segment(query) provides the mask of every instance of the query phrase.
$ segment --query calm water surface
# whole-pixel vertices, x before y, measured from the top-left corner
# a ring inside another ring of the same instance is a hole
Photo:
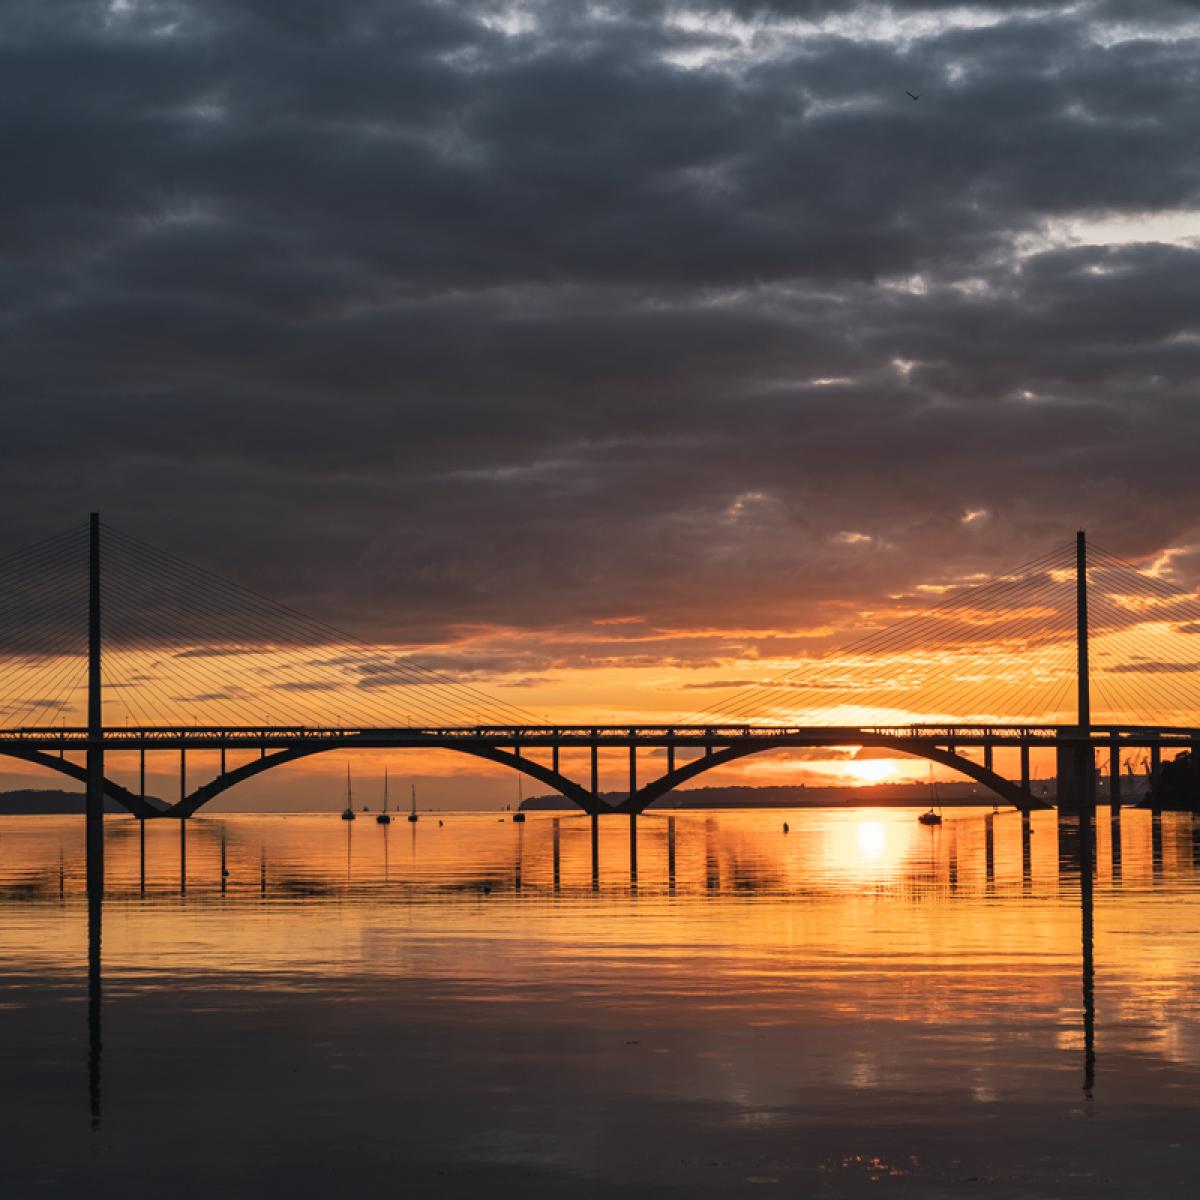
[[[188,823],[185,867],[175,822],[147,824],[143,873],[137,821],[111,817],[107,830],[109,892],[102,912],[102,987],[90,990],[81,818],[9,818],[0,822],[0,1181],[4,1196],[332,1196],[389,1192],[445,1196],[749,1195],[1192,1196],[1200,1166],[1200,1028],[1196,1008],[1200,939],[1200,828],[1189,815],[1098,814],[1094,882],[1082,879],[1079,827],[1051,812],[1035,814],[1026,834],[1019,814],[958,811],[935,831],[916,825],[916,809],[648,815],[640,819],[636,879],[632,879],[627,821],[602,820],[599,879],[593,882],[588,819],[533,813],[522,827],[492,814],[449,814],[385,827],[323,815],[198,817]]]

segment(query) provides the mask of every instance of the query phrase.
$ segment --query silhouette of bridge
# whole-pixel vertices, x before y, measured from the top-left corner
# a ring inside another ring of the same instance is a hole
[[[1142,751],[1156,776],[1163,752],[1200,751],[1200,725],[1155,722],[1154,704],[1190,716],[1190,695],[1163,702],[1160,683],[1121,706],[1102,688],[1111,719],[1093,722],[1090,636],[1093,626],[1158,680],[1185,678],[1189,665],[1154,659],[1145,614],[1180,631],[1200,615],[1196,597],[1105,552],[1091,556],[1085,537],[989,582],[956,589],[932,607],[877,626],[856,641],[735,694],[699,718],[660,724],[554,725],[405,655],[379,649],[113,530],[93,515],[88,526],[0,560],[0,656],[6,654],[0,753],[85,783],[89,852],[102,879],[102,813],[105,796],[140,818],[189,818],[218,794],[274,768],[332,750],[444,749],[516,770],[563,794],[593,819],[613,813],[628,815],[634,853],[636,817],[655,801],[708,771],[762,752],[841,747],[919,757],[959,772],[1023,811],[1043,806],[1030,775],[1030,751],[1054,752],[1057,804],[1082,809],[1095,803],[1096,758],[1107,759],[1111,803],[1122,803],[1123,756]],[[828,717],[843,691],[859,713],[1018,710],[1018,720],[967,718],[916,723],[797,721],[797,708]],[[1009,665],[998,679],[953,668],[962,643],[983,645],[974,658],[992,659],[997,635],[1043,665]],[[145,797],[146,755],[164,751],[179,755],[179,798],[165,810]],[[600,789],[600,755],[628,754],[628,786],[613,804]],[[188,790],[188,754],[217,755],[217,774]],[[124,786],[105,769],[120,754],[139,756],[138,786]],[[307,717],[298,721],[249,720],[267,704],[286,704]],[[929,659],[906,698],[895,693],[913,653]],[[163,720],[171,708],[218,714],[209,721]],[[1010,776],[997,769],[996,751],[1015,751],[1021,767]],[[123,725],[104,720],[105,695],[127,709]],[[563,752],[588,763],[580,780],[562,766]],[[1110,715],[1140,704],[1144,719],[1113,720]],[[964,688],[987,691],[986,703],[963,704]],[[349,710],[352,719],[328,719],[331,707]]]

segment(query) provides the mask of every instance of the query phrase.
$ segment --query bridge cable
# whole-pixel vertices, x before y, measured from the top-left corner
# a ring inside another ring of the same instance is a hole
[[[173,565],[179,574],[192,582],[192,576],[200,577],[211,587],[218,585],[238,593],[243,599],[256,604],[277,622],[284,613],[292,619],[294,628],[316,629],[379,654],[389,654],[384,649],[323,621],[310,617],[287,605],[270,599],[244,586],[223,578],[120,532],[116,532],[117,538],[132,549]],[[414,675],[425,677],[430,685],[445,688],[460,693],[476,705],[483,704],[492,709],[507,710],[523,718],[534,717],[518,707],[496,699],[477,689],[457,682],[413,660],[405,658],[397,659],[392,654],[388,665]],[[306,645],[312,642],[311,632],[302,639]]]
[[[886,651],[893,644],[912,639],[914,632],[919,635],[941,628],[945,616],[959,608],[978,603],[980,599],[1013,587],[1013,579],[1006,579],[996,583],[964,589],[933,609],[902,620],[849,643],[834,648],[825,654],[767,683],[750,688],[706,711],[713,714],[744,704],[748,698],[752,704],[764,690],[776,690],[796,675],[811,671],[816,665],[844,658],[855,653]],[[1051,554],[1024,565],[1023,570],[1049,563],[1058,555]],[[1041,581],[1035,580],[1016,581],[1018,587],[1034,587]]]
[[[327,645],[330,633],[360,649],[365,648],[382,660],[388,674],[400,677],[399,682],[389,686],[420,687],[427,693],[424,699],[411,695],[405,697],[402,707],[421,716],[431,724],[450,723],[471,725],[479,722],[462,721],[461,711],[427,695],[449,693],[459,704],[466,702],[478,709],[483,693],[444,679],[427,668],[415,669],[410,659],[399,660],[397,656],[331,626],[304,617],[286,606],[278,606],[235,584],[228,585],[243,601],[249,596],[251,603],[243,603],[240,610],[216,603],[215,576],[194,567],[193,572],[206,576],[190,597],[190,609],[201,616],[220,617],[227,627],[231,617],[241,622],[243,629],[248,622],[253,633],[259,640],[257,644],[246,643],[244,633],[233,640],[227,628],[222,639],[230,649],[250,649],[261,658],[265,645],[279,648],[289,640],[298,646]],[[357,695],[352,702],[343,694],[332,701],[340,711],[351,707],[357,716],[368,713],[371,721],[377,721],[380,715],[391,717],[395,725],[395,710]],[[278,666],[291,675],[294,684],[313,683],[322,677],[312,671],[312,664],[289,664],[285,658]],[[141,584],[123,585],[110,579],[107,591],[118,595],[133,607],[147,589]],[[164,556],[171,559],[168,585],[193,587],[197,582],[190,574],[178,568],[173,556]],[[356,681],[339,673],[333,686],[329,686],[328,674],[323,677],[329,691],[362,685],[361,670],[371,664],[357,663],[360,675]],[[522,715],[524,711],[510,705],[499,711],[489,697],[489,717],[511,723],[513,714]],[[139,568],[154,559],[146,553],[145,545],[134,540],[135,552],[128,557]],[[119,626],[123,638],[153,640],[147,630],[139,632],[126,624]],[[171,660],[172,671],[187,675],[177,653]],[[213,684],[215,678],[207,671],[193,669],[190,673]],[[269,702],[273,708],[284,704],[284,695],[278,689]],[[296,702],[296,695],[290,695],[293,707],[303,709],[311,706]],[[202,640],[193,636],[174,640],[196,643]],[[322,643],[313,635],[316,628],[326,640]],[[268,616],[275,622],[273,626],[266,625]],[[111,553],[107,557],[110,564],[114,557]],[[258,704],[268,703],[260,698]]]
[[[286,605],[283,614],[276,610],[267,609],[274,624],[268,629],[259,627],[257,631],[258,637],[276,645],[285,639],[279,638],[281,618],[292,638],[298,643],[304,645],[320,644],[320,639],[314,638],[312,626],[320,623],[308,621],[307,628],[297,622],[294,610],[286,610]],[[440,680],[436,675],[424,669],[424,676],[414,669],[410,660],[402,660],[392,655],[386,658],[386,664],[390,672],[407,675],[409,683],[457,691],[461,701],[463,689],[452,682],[448,683]],[[331,632],[343,640],[351,639],[356,646],[367,648],[380,657],[388,653],[377,647],[369,646],[353,636],[326,626],[325,633]],[[255,607],[244,611],[241,615],[243,620],[248,616],[262,616],[263,606],[255,596]],[[468,696],[469,703],[478,708],[481,692]],[[504,719],[511,719],[512,705],[503,715]],[[495,701],[490,706],[493,719],[495,715]],[[206,584],[211,590],[211,582]],[[194,582],[188,579],[189,586]],[[343,678],[339,683],[346,684]],[[230,640],[227,632],[225,639]]]
[[[937,633],[944,639],[946,617],[970,606],[977,607],[981,600],[991,601],[1005,596],[1026,602],[1059,585],[1047,582],[1049,572],[1066,565],[1066,552],[1074,547],[1065,547],[1007,572],[1004,579],[976,587],[961,589],[953,596],[931,609],[838,647],[774,679],[744,690],[737,695],[707,710],[701,715],[730,717],[760,708],[766,696],[794,686],[791,681],[802,675],[808,680],[830,666],[843,667],[848,657],[866,652],[878,655]],[[1027,578],[1031,568],[1047,568],[1047,575]]]

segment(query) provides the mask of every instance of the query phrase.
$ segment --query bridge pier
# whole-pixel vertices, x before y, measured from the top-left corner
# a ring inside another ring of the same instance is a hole
[[[1030,762],[1030,748],[1027,741],[1022,741],[1020,748],[1020,761],[1021,789],[1027,795],[1031,795]]]
[[[1114,734],[1109,743],[1109,801],[1114,813],[1119,809],[1121,802],[1121,776],[1120,747],[1118,738]]]
[[[1028,890],[1031,885],[1031,817],[1029,809],[1024,809],[1021,813],[1022,861],[1022,881],[1024,890]]]
[[[1056,752],[1056,798],[1060,810],[1090,811],[1094,809],[1096,800],[1094,750],[1091,742],[1081,730],[1059,730]]]

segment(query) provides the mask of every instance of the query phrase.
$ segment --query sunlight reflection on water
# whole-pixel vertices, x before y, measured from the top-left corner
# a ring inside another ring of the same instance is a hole
[[[952,1187],[973,1175],[1007,1195],[1102,1173],[1115,1187],[1156,1177],[1157,1195],[1174,1193],[1196,1099],[1200,1041],[1195,1011],[1200,833],[1192,816],[1126,811],[1116,827],[1102,809],[1095,830],[1095,888],[1081,889],[1079,826],[1052,813],[954,811],[939,829],[917,825],[915,810],[648,813],[639,822],[636,878],[625,819],[602,819],[598,875],[593,879],[589,820],[537,812],[522,826],[492,814],[455,814],[387,827],[318,815],[199,818],[146,825],[144,869],[137,821],[107,821],[108,894],[104,908],[103,1071],[93,1062],[103,1134],[88,1130],[81,1063],[87,924],[78,818],[8,818],[0,829],[0,1000],[5,1006],[2,1067],[25,1086],[4,1111],[18,1181],[46,1177],[65,1190],[84,1177],[117,1195],[165,1184],[188,1196],[236,1179],[317,1195],[322,1170],[371,1187],[397,1168],[446,1194],[479,1195],[518,1171],[529,1195],[590,1187],[725,1193],[754,1177],[838,1187]],[[46,1129],[61,1131],[48,1158]]]

